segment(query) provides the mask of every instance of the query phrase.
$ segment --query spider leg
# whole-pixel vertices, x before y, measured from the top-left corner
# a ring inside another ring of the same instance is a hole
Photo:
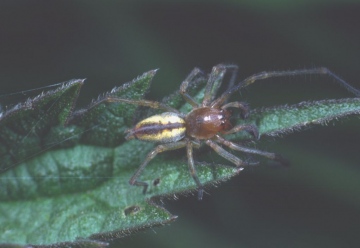
[[[235,133],[241,131],[246,131],[252,135],[255,139],[259,139],[259,133],[258,128],[254,125],[243,125],[241,124],[234,127],[228,131],[222,132],[224,134],[230,134]]]
[[[203,107],[209,106],[211,101],[212,101],[215,96],[217,91],[221,85],[222,81],[227,70],[232,70],[232,75],[230,80],[230,84],[234,84],[233,83],[236,77],[238,69],[238,66],[234,65],[228,65],[221,64],[214,66],[210,75],[205,89],[204,98],[202,104]]]
[[[187,89],[190,82],[191,83],[195,77],[202,73],[200,69],[196,68],[194,68],[188,76],[182,83],[180,87],[180,93],[186,102],[190,104],[193,107],[197,107],[200,105],[187,93]]]
[[[360,91],[349,84],[344,80],[332,72],[328,69],[324,67],[319,67],[321,68],[305,69],[296,70],[288,71],[278,71],[262,72],[253,75],[240,82],[239,84],[223,93],[221,96],[212,103],[212,107],[218,107],[222,105],[228,98],[232,94],[241,88],[248,86],[256,81],[274,77],[281,77],[288,76],[303,75],[320,74],[327,75],[335,79],[335,81],[359,98],[360,94]]]
[[[279,162],[283,165],[287,165],[290,163],[285,159],[279,154],[273,153],[271,153],[255,149],[244,147],[227,140],[218,135],[216,135],[216,141],[230,148],[230,149],[246,153],[259,155]]]
[[[232,69],[231,75],[228,85],[229,83],[228,88],[229,89],[233,87],[237,77],[238,71],[238,66],[236,65],[230,65],[228,69]]]
[[[193,144],[193,142],[189,140],[187,140],[186,143],[188,163],[190,173],[192,177],[197,185],[198,189],[198,200],[202,200],[203,194],[203,187],[197,175],[197,172],[194,164],[193,153],[193,145],[195,145],[195,147],[198,147],[197,144]]]
[[[106,97],[96,104],[99,104],[103,102],[122,102],[130,104],[138,105],[152,108],[157,109],[161,109],[169,112],[173,112],[183,116],[183,115],[180,111],[160,102],[147,100],[137,100],[127,99],[115,97],[108,96],[110,97]]]
[[[249,113],[249,107],[247,103],[241,102],[235,101],[237,102],[231,102],[226,104],[221,107],[221,109],[226,109],[231,107],[240,109],[242,113],[241,113],[243,118],[247,118]]]
[[[148,186],[148,183],[136,180],[140,175],[149,162],[159,153],[166,151],[179,149],[186,146],[188,142],[184,141],[178,141],[180,142],[171,143],[167,143],[158,145],[157,147],[150,152],[148,154],[143,162],[134,174],[129,181],[130,185],[143,186],[143,193],[145,194],[147,190]]]
[[[253,165],[259,164],[257,162],[255,163],[250,163],[242,161],[241,159],[230,153],[224,149],[215,142],[211,140],[206,140],[205,143],[209,146],[218,154],[227,160],[231,162],[237,166],[235,167],[237,167]]]

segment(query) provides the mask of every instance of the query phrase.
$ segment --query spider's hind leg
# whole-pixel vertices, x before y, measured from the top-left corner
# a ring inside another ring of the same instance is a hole
[[[161,109],[165,111],[177,113],[177,114],[182,115],[180,111],[160,102],[147,100],[137,100],[121,98],[109,96],[103,99],[99,102],[97,104],[104,102],[114,102],[112,103],[121,102],[136,105],[148,107],[155,109]]]

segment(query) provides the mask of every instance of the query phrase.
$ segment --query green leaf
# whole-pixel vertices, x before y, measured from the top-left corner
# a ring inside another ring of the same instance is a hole
[[[79,238],[89,239],[104,240],[123,236],[135,230],[166,223],[172,221],[175,217],[162,208],[149,202],[151,197],[157,195],[164,195],[193,189],[197,186],[190,177],[186,164],[172,159],[154,161],[147,169],[142,176],[142,180],[149,182],[150,186],[146,198],[142,193],[142,188],[129,186],[128,181],[137,166],[144,157],[138,155],[144,153],[144,147],[137,141],[132,141],[115,148],[103,148],[79,145],[73,148],[49,152],[38,159],[34,159],[14,169],[15,178],[7,175],[1,179],[8,181],[17,180],[17,193],[29,200],[11,200],[14,195],[9,195],[8,201],[0,203],[1,221],[0,231],[2,241],[24,244],[49,244],[58,242],[73,241]],[[224,167],[198,166],[199,179],[205,183],[226,179],[240,170],[232,167]],[[93,158],[110,156],[112,154],[112,168],[102,171],[103,162],[91,167],[89,156]],[[18,175],[22,175],[15,169],[27,166],[26,170],[32,167],[37,175],[21,176],[30,180],[21,180],[25,185],[21,185]],[[51,169],[61,166],[65,167],[60,171],[60,176],[56,177],[51,174]],[[88,186],[88,190],[76,193],[72,191]],[[61,184],[63,179],[69,179],[65,186]],[[155,186],[153,182],[159,178],[161,182]],[[129,211],[133,208],[139,209],[135,211]],[[47,158],[49,155],[53,160]],[[97,181],[96,185],[93,181]]]
[[[6,170],[15,164],[19,163],[30,157],[44,150],[45,148],[42,141],[42,137],[46,136],[51,131],[53,127],[59,126],[63,126],[67,123],[84,80],[71,80],[58,89],[41,94],[33,99],[29,99],[25,102],[17,105],[0,116],[0,154],[1,158],[0,171]]]
[[[147,196],[142,195],[142,188],[130,186],[128,181],[148,151],[152,149],[153,145],[138,141],[124,142],[124,131],[127,127],[125,123],[131,123],[136,113],[137,106],[120,103],[110,103],[105,100],[108,96],[136,99],[141,99],[147,90],[156,71],[151,71],[126,84],[101,96],[86,109],[70,113],[68,107],[73,105],[78,93],[75,86],[80,87],[83,81],[73,80],[59,89],[28,100],[26,104],[21,104],[3,114],[1,121],[3,139],[7,138],[7,128],[12,128],[12,134],[18,139],[9,139],[2,143],[2,155],[11,154],[12,159],[3,165],[0,177],[0,240],[5,246],[19,244],[48,245],[56,243],[60,247],[69,245],[74,246],[103,246],[107,244],[100,241],[128,235],[133,231],[167,223],[177,218],[163,208],[153,203],[152,196],[168,195],[173,197],[176,193],[193,191],[197,187],[189,174],[186,161],[182,159],[165,158],[154,160],[142,176],[142,180],[150,183]],[[213,183],[226,179],[240,172],[239,168],[220,166],[212,166],[198,165],[198,176],[204,184]],[[21,140],[29,150],[18,159],[16,149],[27,150],[21,146],[15,147]],[[39,149],[33,151],[29,140],[34,136],[38,138]],[[179,106],[182,100],[176,94],[166,99]],[[36,107],[28,110],[27,106],[36,103]],[[10,122],[20,123],[15,129]],[[31,130],[40,130],[32,135]]]
[[[95,102],[94,100],[88,108],[75,112],[69,123],[81,127],[84,131],[80,138],[82,143],[100,146],[109,146],[113,147],[124,142],[124,132],[127,126],[131,126],[133,122],[135,113],[138,106],[121,103],[110,103],[105,100],[109,97],[119,97],[128,99],[129,98],[138,100],[143,98],[150,85],[151,81],[157,70],[152,70],[138,77],[131,82],[115,88],[99,97]]]
[[[302,102],[298,104],[272,107],[252,110],[248,119],[246,120],[238,120],[237,124],[252,124],[258,127],[259,133],[261,135],[267,135],[271,136],[289,133],[295,131],[312,124],[325,124],[329,121],[350,115],[359,114],[360,112],[360,98],[349,98],[347,99],[339,99],[325,100],[306,102]],[[235,139],[250,138],[249,134],[243,133],[239,133],[231,136]]]
[[[22,247],[28,244],[37,245],[49,245],[54,244],[58,247],[104,247],[109,240],[128,235],[134,231],[168,223],[177,218],[155,202],[160,197],[173,197],[180,193],[196,193],[196,185],[189,173],[185,154],[183,150],[171,152],[158,156],[149,164],[141,175],[141,180],[149,183],[147,194],[143,195],[141,187],[130,186],[128,181],[154,145],[136,140],[124,141],[124,131],[131,126],[138,113],[138,106],[121,103],[113,103],[106,101],[107,97],[117,97],[133,99],[142,99],[157,71],[153,70],[142,75],[131,82],[102,95],[87,108],[72,113],[73,107],[83,80],[73,80],[56,90],[48,92],[17,106],[2,114],[0,121],[1,128],[0,135],[1,140],[0,151],[2,161],[0,168],[0,237],[1,247]],[[296,130],[309,124],[316,124],[359,112],[360,108],[360,100],[356,98],[302,103],[290,106],[283,106],[253,110],[249,118],[238,123],[257,125],[261,134],[272,135]],[[207,186],[227,179],[239,173],[243,168],[202,163],[197,163],[197,170],[200,181]],[[189,107],[177,93],[164,99],[164,102],[185,112],[189,111]],[[204,80],[201,78],[191,84],[191,94],[196,94],[195,99],[202,99]],[[240,133],[230,138],[240,140],[249,137]]]

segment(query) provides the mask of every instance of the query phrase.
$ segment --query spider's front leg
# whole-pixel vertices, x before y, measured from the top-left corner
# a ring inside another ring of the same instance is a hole
[[[190,74],[188,76],[181,84],[179,93],[181,94],[185,101],[191,105],[193,107],[198,107],[199,104],[195,101],[193,97],[192,97],[188,94],[187,89],[189,85],[189,83],[193,82],[194,78],[198,76],[200,74],[202,74],[201,70],[197,68],[194,68]]]
[[[238,69],[238,66],[234,65],[228,65],[221,64],[214,66],[210,75],[205,89],[204,98],[202,104],[203,107],[210,106],[210,104],[213,100],[216,95],[217,91],[220,87],[225,74],[228,70],[232,70],[231,75],[230,81],[230,85],[231,87],[236,78],[237,73]]]
[[[188,144],[187,143],[186,141],[177,141],[179,142],[171,143],[167,143],[158,145],[157,147],[150,152],[149,152],[144,161],[137,170],[134,174],[129,181],[130,185],[142,186],[143,188],[143,193],[145,194],[147,190],[148,186],[148,183],[140,181],[137,180],[140,175],[149,162],[159,153],[166,151],[179,149],[184,147]]]
[[[360,91],[352,86],[344,80],[332,72],[328,69],[324,67],[319,68],[305,69],[285,71],[266,71],[255,74],[249,77],[242,81],[237,85],[223,93],[223,94],[212,103],[212,106],[218,107],[222,105],[233,93],[257,81],[277,77],[281,77],[301,75],[311,75],[316,74],[323,75],[327,75],[331,77],[341,86],[345,88],[350,92],[354,94],[356,97],[360,97]]]
[[[360,91],[352,86],[344,80],[332,72],[327,68],[323,67],[318,67],[320,68],[305,69],[286,71],[277,71],[261,72],[257,74],[251,76],[247,78],[242,82],[240,83],[241,87],[241,88],[251,84],[255,82],[255,81],[276,77],[292,76],[299,75],[313,75],[311,74],[327,75],[333,78],[339,84],[358,97],[360,96]]]
[[[237,102],[231,102],[226,104],[221,107],[221,109],[224,109],[231,108],[231,107],[240,109],[242,117],[245,118],[247,118],[249,114],[249,105],[247,103],[241,102],[235,101]]]
[[[246,125],[241,124],[234,127],[228,131],[225,131],[221,133],[224,134],[229,134],[236,133],[240,131],[246,131],[251,134],[254,138],[258,140],[260,135],[259,134],[258,128],[254,125],[249,124],[247,125]]]

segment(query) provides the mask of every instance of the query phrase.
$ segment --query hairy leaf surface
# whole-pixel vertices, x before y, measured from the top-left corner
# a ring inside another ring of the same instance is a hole
[[[0,240],[4,246],[47,245],[55,244],[59,247],[76,246],[99,247],[106,246],[109,240],[127,235],[134,231],[167,223],[173,221],[176,217],[154,202],[161,196],[172,196],[179,193],[196,192],[196,185],[189,174],[186,157],[183,149],[159,156],[150,163],[141,176],[141,180],[150,183],[147,195],[142,194],[142,188],[129,185],[128,181],[154,145],[136,140],[125,142],[124,131],[131,126],[136,116],[144,113],[135,105],[106,101],[110,97],[118,97],[132,99],[143,99],[156,70],[143,74],[131,82],[102,95],[85,109],[72,111],[84,80],[72,80],[56,90],[47,92],[16,106],[2,114],[0,120],[0,154],[1,158],[0,171]],[[257,126],[261,135],[274,135],[287,133],[308,125],[322,123],[345,116],[359,113],[360,102],[358,98],[326,100],[252,110],[248,119],[239,119],[238,124],[252,124]],[[203,163],[198,163],[197,168],[200,181],[207,185],[216,183],[238,174],[242,168]],[[176,92],[163,101],[185,112],[190,108]],[[191,93],[197,100],[203,97],[203,77],[191,86]],[[240,133],[228,137],[238,141],[249,138],[248,134]]]

